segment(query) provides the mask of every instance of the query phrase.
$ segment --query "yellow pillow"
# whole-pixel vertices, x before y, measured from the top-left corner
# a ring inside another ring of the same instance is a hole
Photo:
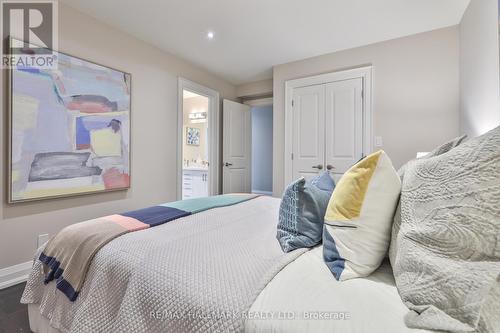
[[[345,280],[353,278],[367,276],[377,269],[385,256],[390,242],[390,232],[394,213],[399,198],[401,187],[401,181],[389,158],[385,152],[381,150],[366,157],[348,170],[339,181],[330,199],[325,216],[325,223],[323,233],[323,255],[325,262],[337,280]]]

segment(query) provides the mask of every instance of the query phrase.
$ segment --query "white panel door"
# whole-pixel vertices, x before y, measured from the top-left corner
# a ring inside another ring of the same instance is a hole
[[[326,84],[325,120],[326,130],[325,135],[326,139],[325,162],[327,169],[329,169],[334,179],[338,180],[352,165],[362,158],[363,150],[363,129],[362,78],[356,78],[356,79],[334,82]]]
[[[249,106],[227,100],[223,100],[223,193],[251,193],[251,114]]]
[[[315,85],[293,89],[293,109],[292,107],[293,131],[292,150],[293,154],[292,165],[292,175],[295,180],[302,176],[309,178],[315,175],[324,168],[325,130],[324,122],[325,120],[325,85]]]

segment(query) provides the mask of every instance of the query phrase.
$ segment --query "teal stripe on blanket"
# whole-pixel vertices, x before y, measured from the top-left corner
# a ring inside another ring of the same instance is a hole
[[[222,195],[190,199],[179,201],[172,202],[160,205],[161,206],[173,208],[181,210],[192,213],[192,214],[201,212],[209,209],[223,207],[232,205],[240,203],[246,201],[251,200],[259,195],[253,194],[225,194],[227,195]]]

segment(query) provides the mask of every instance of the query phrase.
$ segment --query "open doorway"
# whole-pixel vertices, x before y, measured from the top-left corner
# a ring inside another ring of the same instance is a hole
[[[206,96],[199,95],[189,90],[184,89],[183,94],[183,146],[182,153],[183,157],[182,174],[182,199],[202,197],[207,197],[209,192],[208,179],[209,163],[208,148],[209,144],[208,131],[208,116],[209,100]]]
[[[178,127],[179,131],[178,156],[178,199],[186,199],[203,197],[219,194],[218,177],[218,158],[219,148],[218,127],[219,97],[218,93],[208,88],[184,79],[179,79],[179,94]]]
[[[267,195],[272,195],[273,151],[273,110],[272,99],[269,103],[265,103],[258,105],[251,106],[252,148],[252,170],[251,185],[252,193]]]

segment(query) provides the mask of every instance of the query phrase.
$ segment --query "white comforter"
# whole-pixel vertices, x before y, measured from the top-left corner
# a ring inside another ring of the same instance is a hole
[[[44,275],[39,260],[35,263],[22,299],[25,304],[40,304],[40,312],[50,320],[50,325],[64,332],[78,333],[115,332],[125,333],[208,332],[243,332],[245,316],[256,297],[273,277],[287,264],[297,258],[305,250],[283,253],[276,239],[276,219],[279,201],[265,197],[259,197],[239,204],[207,210],[151,228],[126,234],[111,241],[98,251],[93,259],[80,294],[75,302],[70,302],[67,297],[56,289],[54,281],[44,286]]]
[[[246,321],[245,332],[302,333],[306,332],[317,333],[325,332],[335,333],[421,333],[430,331],[410,329],[404,324],[404,317],[408,312],[397,291],[389,262],[386,262],[374,273],[367,278],[354,279],[341,282],[336,281],[322,259],[322,247],[318,247],[300,256],[278,273],[260,294],[250,309],[250,315],[255,318]]]

